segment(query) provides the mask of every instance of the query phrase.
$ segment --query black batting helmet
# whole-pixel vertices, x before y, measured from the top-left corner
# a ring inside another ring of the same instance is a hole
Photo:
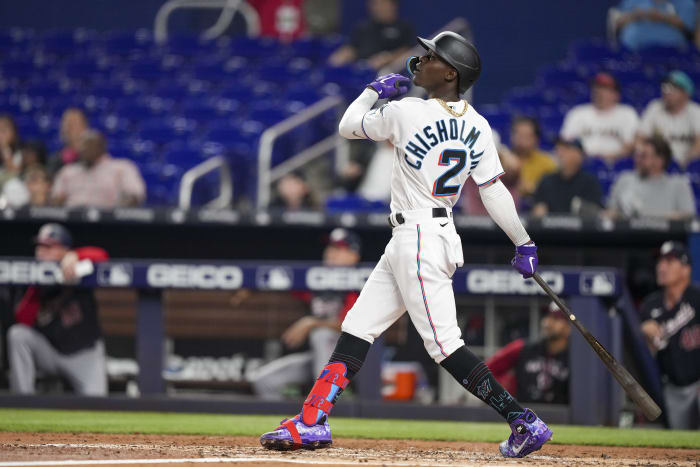
[[[456,33],[449,31],[444,31],[435,36],[432,40],[419,37],[417,37],[418,43],[427,50],[431,50],[446,62],[455,68],[458,73],[458,87],[460,94],[466,92],[474,83],[478,78],[481,72],[481,60],[476,48],[462,36]],[[417,60],[409,59],[408,66],[410,72],[413,74]]]

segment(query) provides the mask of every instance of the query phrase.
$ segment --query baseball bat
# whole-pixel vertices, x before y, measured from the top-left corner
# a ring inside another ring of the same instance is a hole
[[[583,336],[618,382],[629,396],[642,411],[647,418],[652,421],[658,418],[661,413],[661,409],[635,379],[576,318],[564,302],[559,298],[538,273],[534,273],[533,278],[553,301],[554,301],[562,313],[566,315],[574,326]]]

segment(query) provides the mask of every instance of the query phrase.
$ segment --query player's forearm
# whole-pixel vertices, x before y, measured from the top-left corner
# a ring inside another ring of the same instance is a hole
[[[500,180],[479,190],[482,201],[488,213],[493,220],[506,234],[516,246],[522,245],[530,241],[530,237],[523,226],[518,215],[513,199],[510,193]]]
[[[339,125],[339,131],[340,135],[348,139],[365,139],[366,136],[362,127],[362,120],[364,116],[372,107],[378,99],[378,95],[376,91],[368,88],[363,91],[357,99],[350,104],[342,118]]]

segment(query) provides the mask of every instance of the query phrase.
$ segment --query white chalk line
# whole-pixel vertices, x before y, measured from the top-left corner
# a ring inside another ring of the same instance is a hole
[[[103,460],[71,460],[49,461],[26,461],[0,462],[0,467],[22,467],[45,466],[78,465],[117,465],[140,464],[171,464],[194,463],[252,463],[263,462],[270,463],[274,462],[294,464],[333,465],[396,466],[439,467],[453,467],[457,464],[450,464],[411,462],[402,462],[380,461],[380,462],[337,460],[328,459],[324,460],[308,459],[291,459],[279,457],[249,457],[227,458],[216,457],[212,458],[191,458],[169,459],[125,459]],[[477,466],[482,464],[458,464],[464,466]],[[505,465],[491,465],[491,467],[509,467]]]

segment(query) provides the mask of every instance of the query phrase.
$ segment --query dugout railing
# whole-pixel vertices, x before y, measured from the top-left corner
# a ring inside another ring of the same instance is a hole
[[[94,273],[81,279],[80,287],[130,288],[139,290],[136,341],[136,353],[139,366],[138,385],[144,399],[132,403],[139,408],[144,405],[143,400],[163,401],[166,387],[163,376],[165,329],[161,299],[163,290],[235,290],[242,289],[277,291],[286,290],[359,290],[372,270],[372,264],[363,264],[354,268],[330,268],[317,263],[287,262],[283,263],[150,260],[116,260],[97,264]],[[542,276],[556,292],[567,298],[573,311],[582,322],[616,358],[623,360],[623,326],[630,318],[622,319],[615,305],[619,303],[628,315],[633,314],[630,302],[622,303],[626,293],[621,273],[613,268],[542,268]],[[616,424],[624,401],[622,391],[585,341],[574,332],[570,344],[570,408],[541,408],[551,411],[556,421],[580,424]],[[536,327],[537,314],[529,302],[534,298],[541,301],[541,292],[535,281],[523,279],[508,267],[467,265],[454,273],[453,282],[456,296],[482,297],[487,325],[484,353],[491,353],[498,344],[491,335],[493,324],[498,318],[497,299],[505,297],[518,298],[533,310],[530,314],[530,328]],[[369,416],[422,416],[428,418],[453,418],[459,416],[489,420],[488,408],[452,408],[383,402],[379,400],[380,363],[381,353],[378,345],[369,360],[356,387],[358,400],[339,411],[348,415]],[[61,284],[62,279],[58,264],[37,262],[27,258],[0,258],[0,285],[12,286]],[[289,407],[283,404],[250,400],[242,403],[231,403],[228,408],[237,407],[239,411],[272,413]],[[644,380],[653,380],[649,367],[651,362],[643,358],[644,346],[635,345],[634,354]],[[9,397],[0,404],[35,405],[29,400]],[[200,402],[189,407],[206,407],[208,402]],[[57,405],[70,404],[70,400],[59,399]],[[48,404],[43,397],[40,404]]]

